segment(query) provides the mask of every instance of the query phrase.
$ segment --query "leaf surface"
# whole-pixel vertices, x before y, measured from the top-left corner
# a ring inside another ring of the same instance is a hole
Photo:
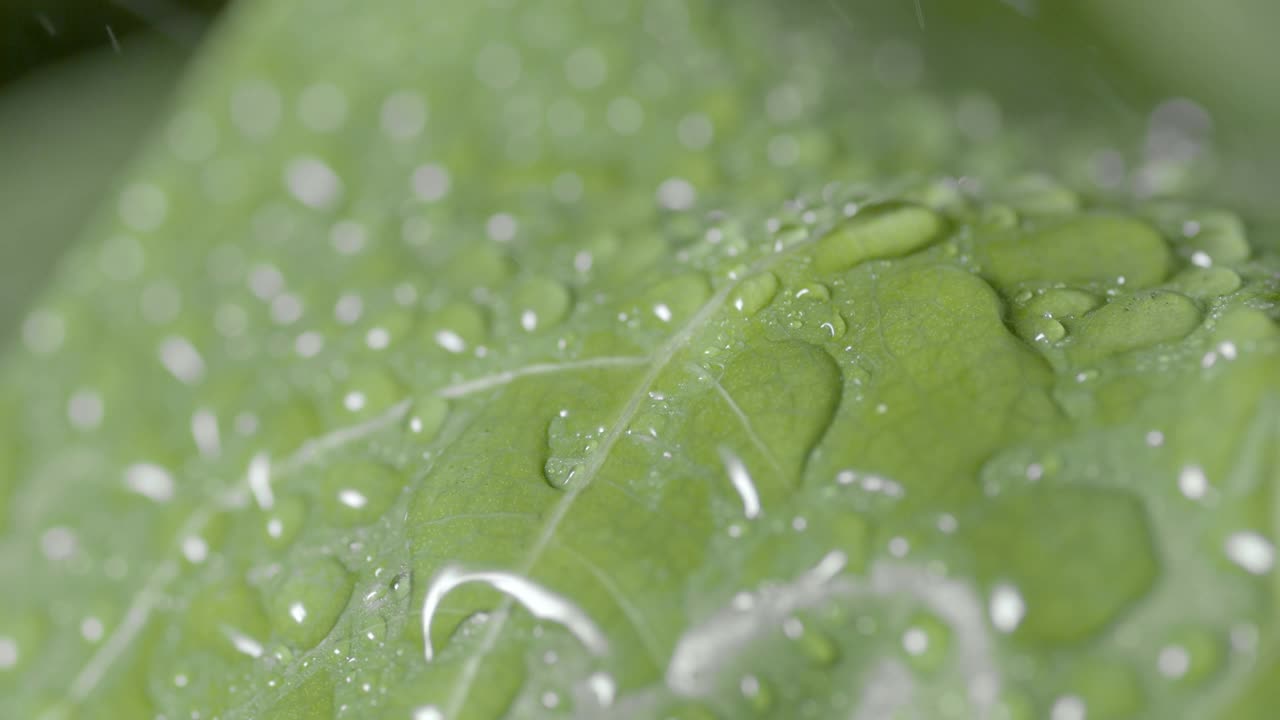
[[[281,0],[238,6],[157,140],[24,325],[24,344],[5,369],[0,564],[0,715],[43,718],[508,717],[1059,717],[1210,716],[1247,717],[1268,707],[1254,668],[1272,665],[1275,437],[1280,419],[1275,263],[1232,214],[1181,202],[1078,193],[1069,155],[1109,137],[1083,128],[1052,148],[1015,127],[997,143],[975,142],[949,120],[948,101],[890,74],[842,73],[850,28],[761,4],[726,7],[698,3],[370,4]],[[1060,169],[1061,181],[1026,174],[1038,160]]]

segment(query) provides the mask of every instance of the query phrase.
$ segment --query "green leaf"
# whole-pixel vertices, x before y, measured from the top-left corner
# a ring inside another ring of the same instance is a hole
[[[1280,393],[1277,260],[1229,209],[1104,193],[1079,175],[1079,155],[1117,143],[1111,132],[1011,129],[980,143],[951,121],[954,102],[899,72],[844,72],[869,66],[842,21],[778,5],[367,3],[276,0],[236,8],[167,123],[24,324],[23,342],[4,368],[0,441],[0,716],[40,718],[585,717],[1265,717],[1273,706],[1263,674],[1276,665],[1274,570]],[[898,40],[882,63],[911,56]]]

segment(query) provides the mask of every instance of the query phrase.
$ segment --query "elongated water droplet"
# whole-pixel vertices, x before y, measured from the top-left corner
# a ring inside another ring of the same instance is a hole
[[[738,311],[747,316],[752,316],[768,305],[776,295],[779,287],[779,282],[776,275],[769,271],[765,271],[744,279],[730,299],[730,304]]]
[[[743,507],[743,512],[746,518],[753,519],[759,516],[761,512],[760,500],[753,481],[741,459],[727,448],[722,447],[718,450],[731,484],[740,497]]]
[[[1074,332],[1077,341],[1067,350],[1073,362],[1083,364],[1094,362],[1108,355],[1143,348],[1184,337],[1200,324],[1201,314],[1196,304],[1184,296],[1173,292],[1156,291],[1137,294],[1118,299],[1086,315]]]
[[[869,208],[839,225],[819,241],[814,251],[816,269],[823,273],[844,271],[865,261],[906,255],[926,247],[942,234],[944,222],[941,216],[926,207],[910,205],[887,205],[880,208]]]
[[[526,608],[533,616],[561,624],[579,640],[587,650],[596,655],[604,655],[608,650],[609,644],[602,630],[580,607],[568,599],[527,578],[512,573],[497,571],[467,571],[451,565],[442,570],[432,581],[425,596],[421,615],[425,658],[429,663],[434,659],[435,652],[431,636],[431,627],[434,616],[445,596],[458,586],[469,583],[482,583],[508,595]]]

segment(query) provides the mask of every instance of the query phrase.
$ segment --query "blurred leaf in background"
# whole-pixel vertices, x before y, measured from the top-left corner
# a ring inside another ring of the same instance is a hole
[[[1063,124],[1135,125],[1163,98],[1186,95],[1209,111],[1225,156],[1212,192],[1267,217],[1277,170],[1280,97],[1269,77],[1280,60],[1269,30],[1280,26],[1280,5],[1262,0],[1227,0],[1211,3],[1181,0],[1055,2],[1046,0],[980,0],[964,3],[923,0],[887,3],[827,0],[797,4],[797,12],[817,11],[836,23],[850,23],[847,7],[856,11],[859,25],[849,27],[851,42],[896,37],[919,53],[938,85],[957,91],[973,90],[978,114],[984,97],[992,98],[1010,122],[1047,116],[1056,108]],[[167,97],[204,31],[226,0],[0,0],[0,218],[0,339],[8,336],[18,315],[117,172],[166,107]]]
[[[168,97],[221,0],[39,0],[0,0],[0,219],[0,347],[4,345],[27,302],[44,283],[54,262],[75,236],[82,224],[168,105]]]

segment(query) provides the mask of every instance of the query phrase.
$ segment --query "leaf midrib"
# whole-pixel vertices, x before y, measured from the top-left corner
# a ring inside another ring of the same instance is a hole
[[[594,482],[617,441],[621,438],[657,379],[677,354],[719,312],[732,292],[747,278],[768,270],[789,254],[812,243],[812,238],[820,234],[815,232],[810,238],[763,258],[719,289],[695,313],[685,325],[654,351],[643,376],[597,450],[591,457],[579,481],[573,484],[552,510],[515,573],[528,576],[554,538],[557,528],[572,507],[577,497]],[[475,653],[467,659],[459,679],[455,684],[444,714],[448,718],[458,717],[475,682],[481,663],[494,649],[512,609],[512,600],[505,597],[490,621]]]

